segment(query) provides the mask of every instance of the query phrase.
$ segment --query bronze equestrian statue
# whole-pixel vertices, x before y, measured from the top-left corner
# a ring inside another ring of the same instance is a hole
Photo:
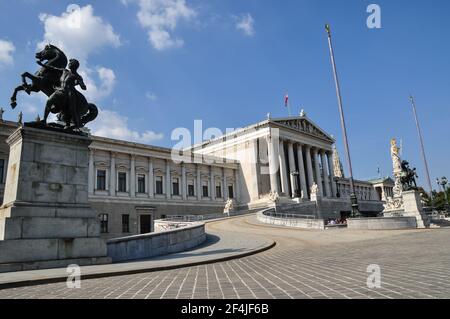
[[[416,190],[417,190],[416,177],[418,177],[416,173],[416,168],[411,169],[410,167],[409,169],[409,164],[407,161],[403,160],[401,163],[401,167],[402,171],[401,170],[400,178],[403,190],[403,191]]]
[[[86,90],[86,86],[83,81],[82,77],[78,74],[79,62],[73,58],[68,63],[66,55],[59,49],[55,46],[49,44],[40,52],[36,53],[37,62],[42,68],[34,75],[26,72],[22,74],[22,82],[24,83],[16,88],[11,99],[11,105],[13,109],[17,106],[16,98],[18,92],[25,91],[28,95],[32,92],[42,92],[49,97],[46,106],[43,120],[38,123],[36,122],[30,124],[42,126],[47,126],[47,120],[50,113],[57,114],[59,120],[65,123],[63,130],[77,131],[96,118],[98,114],[98,108],[93,104],[88,102],[82,93],[75,89],[79,85],[81,89]],[[32,80],[31,84],[27,83],[26,78]],[[52,124],[53,128],[58,125]],[[44,59],[48,62],[43,63]],[[65,68],[68,64],[68,69]]]

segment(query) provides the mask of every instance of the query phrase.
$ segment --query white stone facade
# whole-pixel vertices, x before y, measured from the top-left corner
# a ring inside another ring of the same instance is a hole
[[[184,150],[188,160],[181,163],[172,161],[172,149],[146,145],[93,136],[93,142],[90,146],[88,193],[90,205],[96,210],[101,221],[103,237],[109,238],[120,237],[153,231],[153,221],[171,215],[193,215],[222,214],[228,198],[233,198],[236,210],[266,208],[270,203],[269,194],[278,194],[280,203],[301,203],[311,201],[311,185],[318,184],[317,195],[326,200],[338,201],[348,198],[348,179],[334,177],[333,151],[334,139],[304,115],[294,117],[266,120]],[[0,159],[7,160],[9,150],[4,140],[17,128],[17,123],[0,121]],[[357,197],[369,202],[377,200],[372,183],[355,181]]]

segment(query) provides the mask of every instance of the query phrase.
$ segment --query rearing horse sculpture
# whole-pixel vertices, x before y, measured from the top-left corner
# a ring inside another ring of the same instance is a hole
[[[55,87],[59,85],[62,71],[43,67],[33,75],[28,72],[26,72],[21,75],[22,79],[22,84],[15,88],[14,92],[11,98],[11,107],[14,109],[17,105],[17,93],[24,90],[28,95],[32,92],[39,92],[41,91],[48,96],[52,95],[55,91]],[[36,53],[35,57],[41,62],[47,60],[45,64],[59,69],[63,69],[68,65],[68,60],[65,54],[60,49],[48,43],[41,52]],[[28,84],[26,80],[27,78],[31,80],[32,84]]]
[[[98,116],[98,110],[95,104],[89,103],[84,96],[74,88],[75,84],[71,84],[67,80],[75,75],[79,65],[78,61],[73,59],[70,61],[78,63],[76,69],[72,70],[67,70],[68,60],[65,54],[60,49],[48,43],[41,52],[36,53],[37,62],[42,68],[33,75],[27,72],[21,75],[23,83],[15,89],[11,99],[11,105],[13,109],[17,106],[17,92],[24,91],[28,94],[41,91],[49,97],[45,111],[44,120],[39,123],[41,125],[47,125],[46,121],[49,113],[58,114],[58,119],[66,123],[63,129],[72,130],[78,130],[87,123],[92,121]],[[32,80],[31,84],[27,83],[26,78]],[[47,63],[41,63],[46,59]],[[83,87],[84,91],[87,88]]]

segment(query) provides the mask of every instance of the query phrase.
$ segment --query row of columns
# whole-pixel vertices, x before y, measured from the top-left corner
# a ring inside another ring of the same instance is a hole
[[[332,156],[332,152],[289,140],[279,139],[276,146],[276,139],[270,136],[268,139],[268,149],[271,190],[279,193],[283,193],[287,196],[296,197],[295,191],[300,190],[302,199],[307,199],[310,190],[315,182],[318,186],[319,195],[326,197],[336,197],[336,186],[334,182]],[[295,159],[294,146],[297,151],[297,163]],[[285,145],[287,142],[287,156],[285,153]],[[314,168],[312,162],[314,158]],[[281,179],[279,184],[278,177]]]
[[[110,167],[109,190],[109,196],[116,196],[116,153],[112,152],[110,154]],[[131,197],[136,197],[136,156],[131,154],[130,167],[130,173],[129,180],[130,184],[129,188]],[[95,175],[94,152],[92,149],[89,156],[89,166],[88,189],[90,194],[94,194],[95,184]],[[148,194],[149,198],[154,198],[154,168],[152,158],[148,158],[148,171],[149,171],[147,184]],[[171,165],[170,160],[166,160],[165,166],[166,186],[165,198],[170,199],[172,196],[172,182]],[[183,200],[187,200],[187,175],[185,163],[181,163],[181,196]],[[196,163],[196,193],[198,201],[202,199],[202,192],[201,165]],[[210,200],[216,200],[215,177],[213,173],[213,167],[210,165]],[[228,199],[228,184],[226,183],[227,177],[225,172],[225,168],[222,168],[221,185],[224,200]],[[233,170],[234,172],[235,185],[233,188],[235,198],[239,198],[239,184],[238,182],[239,174],[238,170]]]

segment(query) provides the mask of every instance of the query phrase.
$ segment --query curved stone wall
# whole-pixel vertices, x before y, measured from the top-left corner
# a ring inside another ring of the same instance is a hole
[[[143,259],[188,250],[201,244],[206,240],[205,223],[195,222],[186,227],[154,233],[145,234],[113,239],[107,241],[108,256],[111,257],[113,262],[117,262],[130,260]]]
[[[417,223],[415,217],[378,217],[376,218],[351,218],[347,219],[348,230],[349,229],[377,230],[409,229],[412,228],[417,228]]]
[[[308,229],[316,229],[321,230],[325,229],[324,220],[322,219],[318,219],[296,218],[282,218],[270,216],[264,213],[270,210],[264,210],[266,211],[261,211],[257,213],[257,219],[261,222],[268,224],[283,226],[290,227],[294,227]]]

